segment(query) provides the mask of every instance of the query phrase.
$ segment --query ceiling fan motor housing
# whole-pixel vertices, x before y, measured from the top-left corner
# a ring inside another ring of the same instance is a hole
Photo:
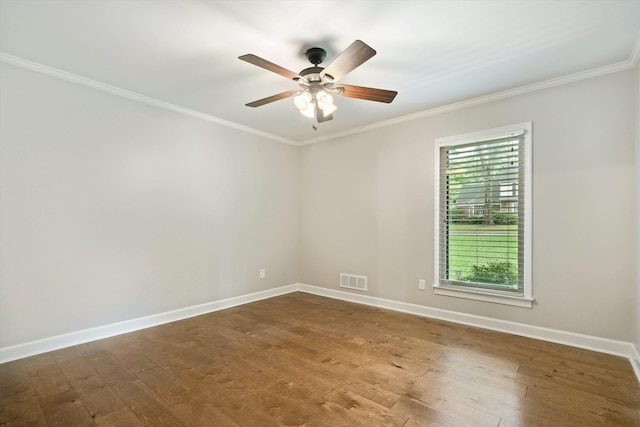
[[[310,83],[319,83],[324,80],[320,74],[325,68],[317,66],[326,58],[326,52],[324,49],[317,47],[309,48],[305,53],[306,58],[315,66],[304,69],[298,74],[303,77]]]
[[[323,49],[318,47],[314,47],[309,49],[305,52],[305,55],[309,61],[313,64],[317,66],[319,64],[326,58],[326,51]]]

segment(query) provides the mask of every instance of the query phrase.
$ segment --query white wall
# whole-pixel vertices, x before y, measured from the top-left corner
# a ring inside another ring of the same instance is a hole
[[[84,329],[298,282],[338,289],[339,272],[369,275],[370,295],[439,308],[619,340],[640,342],[640,283],[635,274],[640,238],[636,225],[640,156],[634,166],[634,129],[640,126],[635,108],[634,81],[639,79],[637,69],[498,101],[319,144],[297,148],[0,63],[0,348]],[[531,310],[440,296],[416,289],[418,278],[433,279],[433,142],[436,138],[532,120],[534,124],[534,306]],[[258,279],[258,268],[267,268],[267,279]]]
[[[632,341],[633,324],[636,248],[636,184],[634,158],[634,75],[630,70],[489,103],[301,148],[300,279],[302,283],[337,289],[339,272],[369,276],[369,295],[405,302],[618,340]],[[433,290],[418,291],[418,279],[433,281],[434,139],[518,123],[533,120],[533,291],[536,301],[533,309],[528,309],[434,295]]]
[[[1,63],[0,145],[0,348],[80,330],[298,282],[298,157],[297,148]],[[258,279],[258,269],[266,267],[267,279]]]

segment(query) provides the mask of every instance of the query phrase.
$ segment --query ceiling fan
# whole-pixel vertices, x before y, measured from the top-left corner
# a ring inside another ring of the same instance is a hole
[[[343,84],[338,83],[343,77],[375,55],[376,51],[360,40],[356,40],[324,68],[318,65],[326,58],[326,51],[318,47],[309,48],[304,54],[313,66],[296,73],[252,54],[241,55],[239,59],[281,75],[298,83],[301,89],[288,91],[245,104],[250,107],[258,107],[284,98],[294,97],[294,103],[302,114],[311,118],[315,118],[318,123],[332,120],[332,114],[337,108],[333,103],[333,95],[387,103],[392,102],[398,92],[394,91]]]

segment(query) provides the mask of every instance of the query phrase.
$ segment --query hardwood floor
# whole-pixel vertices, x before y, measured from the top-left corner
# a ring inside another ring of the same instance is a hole
[[[617,425],[640,426],[640,388],[628,360],[595,352],[304,294],[295,293],[0,365],[0,424],[4,426],[162,426],[456,426],[566,426]]]

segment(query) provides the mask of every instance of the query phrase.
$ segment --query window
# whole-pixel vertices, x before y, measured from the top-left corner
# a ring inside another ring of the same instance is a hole
[[[532,304],[531,272],[531,137],[532,123],[522,124],[470,134],[436,139],[436,171],[435,280],[434,287],[436,294],[474,299],[531,308]]]

